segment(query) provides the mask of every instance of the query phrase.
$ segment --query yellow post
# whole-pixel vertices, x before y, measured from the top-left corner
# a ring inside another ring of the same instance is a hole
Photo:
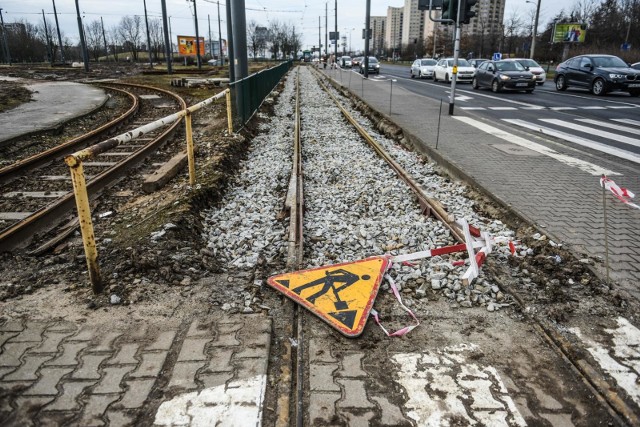
[[[64,160],[70,168],[81,231],[91,284],[94,294],[98,294],[103,291],[103,287],[97,257],[98,257],[89,203],[89,199],[83,169],[82,162],[77,159],[73,156],[69,156]]]
[[[230,136],[233,132],[232,112],[231,97],[231,93],[230,89],[226,89],[226,100],[227,108],[228,126],[228,130]]]
[[[196,183],[195,166],[194,151],[193,140],[192,125],[191,112],[187,111],[185,118],[186,135],[187,143],[188,166],[189,168],[189,179],[190,185],[194,185]]]

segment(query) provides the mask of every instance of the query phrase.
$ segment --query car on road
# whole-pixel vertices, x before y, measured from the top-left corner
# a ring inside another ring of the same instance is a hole
[[[475,58],[473,59],[469,59],[468,62],[475,68],[476,68],[483,62],[488,60],[489,59]]]
[[[411,68],[411,78],[415,78],[416,76],[420,78],[433,78],[434,69],[437,61],[433,59],[417,59],[412,63]]]
[[[379,74],[380,69],[380,65],[378,60],[374,57],[369,57],[368,60],[368,72],[370,73]],[[365,64],[364,58],[363,58],[360,63],[359,69],[359,73],[364,74]]]
[[[485,87],[491,88],[492,92],[500,92],[504,90],[526,91],[528,93],[532,93],[536,86],[536,81],[533,74],[524,67],[520,62],[510,59],[498,61],[486,61],[480,64],[477,69],[472,82],[473,89],[479,89]]]
[[[450,82],[453,75],[453,70],[454,58],[446,58],[439,60],[434,68],[433,81],[443,80],[448,83]],[[468,63],[468,61],[464,59],[458,59],[458,63],[457,82],[467,82],[471,83],[476,69]]]
[[[342,56],[340,59],[340,66],[344,68],[351,68],[352,66],[352,58],[349,56]]]
[[[640,70],[640,62],[638,62],[633,64],[632,63],[631,68],[638,70]]]
[[[601,96],[614,91],[626,91],[632,96],[640,96],[640,71],[633,68],[617,56],[600,54],[581,55],[571,58],[557,66],[554,79],[556,90],[563,91],[570,87],[588,88],[594,95]]]
[[[363,57],[354,57],[352,60],[352,67],[359,67],[361,62],[363,61]]]
[[[519,62],[534,75],[537,84],[542,85],[546,82],[546,71],[535,61],[531,59],[525,58],[515,58],[513,59]]]

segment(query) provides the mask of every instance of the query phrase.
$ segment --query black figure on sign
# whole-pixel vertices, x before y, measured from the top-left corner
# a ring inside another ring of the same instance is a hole
[[[303,290],[320,285],[323,285],[319,291],[312,295],[306,298],[306,300],[313,304],[317,298],[327,293],[331,288],[337,301],[334,304],[337,310],[343,310],[349,308],[346,302],[345,302],[340,299],[339,292],[357,282],[360,278],[359,276],[343,269],[338,269],[331,271],[325,271],[326,276],[324,277],[302,285],[294,289],[293,292],[300,295]],[[363,275],[361,280],[369,280],[371,276],[367,275]],[[336,284],[343,284],[337,288]]]

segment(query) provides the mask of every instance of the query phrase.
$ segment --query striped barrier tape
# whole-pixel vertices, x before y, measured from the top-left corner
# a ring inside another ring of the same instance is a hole
[[[617,199],[631,207],[638,209],[640,209],[640,206],[634,203],[629,200],[634,198],[635,194],[624,187],[620,187],[612,180],[603,175],[600,180],[600,185],[611,192]]]

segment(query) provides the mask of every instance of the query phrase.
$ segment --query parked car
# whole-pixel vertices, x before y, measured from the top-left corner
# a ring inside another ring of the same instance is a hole
[[[640,96],[640,71],[631,67],[619,57],[608,55],[581,55],[569,59],[557,66],[554,80],[557,91],[563,91],[572,86],[589,89],[594,95],[601,96],[613,91],[624,91],[629,92],[631,96]]]
[[[633,64],[632,63],[631,68],[638,70],[640,70],[640,62],[638,62]]]
[[[453,70],[454,58],[446,58],[438,61],[438,62],[434,68],[433,81],[443,80],[448,83],[453,75]],[[475,73],[475,68],[469,64],[468,60],[462,59],[458,59],[458,65],[457,82],[471,82]]]
[[[531,72],[526,70],[520,62],[510,59],[498,61],[486,61],[480,64],[477,69],[472,82],[473,89],[479,89],[483,87],[491,88],[493,92],[500,92],[505,89],[507,90],[524,91],[531,94],[534,90],[536,85],[536,80]]]
[[[370,73],[379,74],[380,66],[379,61],[374,57],[369,57],[368,60],[368,72]],[[364,74],[365,62],[363,58],[360,63],[359,70],[360,74]]]
[[[489,60],[487,59],[476,58],[472,59],[469,59],[468,62],[475,68],[476,68],[483,62]]]
[[[437,61],[433,59],[416,59],[411,66],[411,78],[415,78],[416,76],[420,78],[433,78],[434,69]]]
[[[352,60],[352,67],[359,67],[361,62],[363,61],[363,57],[354,57]]]
[[[349,56],[342,56],[340,59],[340,63],[341,67],[346,68],[351,68],[352,66],[352,58]]]
[[[513,58],[519,62],[529,71],[533,74],[535,78],[538,85],[543,85],[546,80],[546,71],[535,61],[531,59],[523,58]]]

